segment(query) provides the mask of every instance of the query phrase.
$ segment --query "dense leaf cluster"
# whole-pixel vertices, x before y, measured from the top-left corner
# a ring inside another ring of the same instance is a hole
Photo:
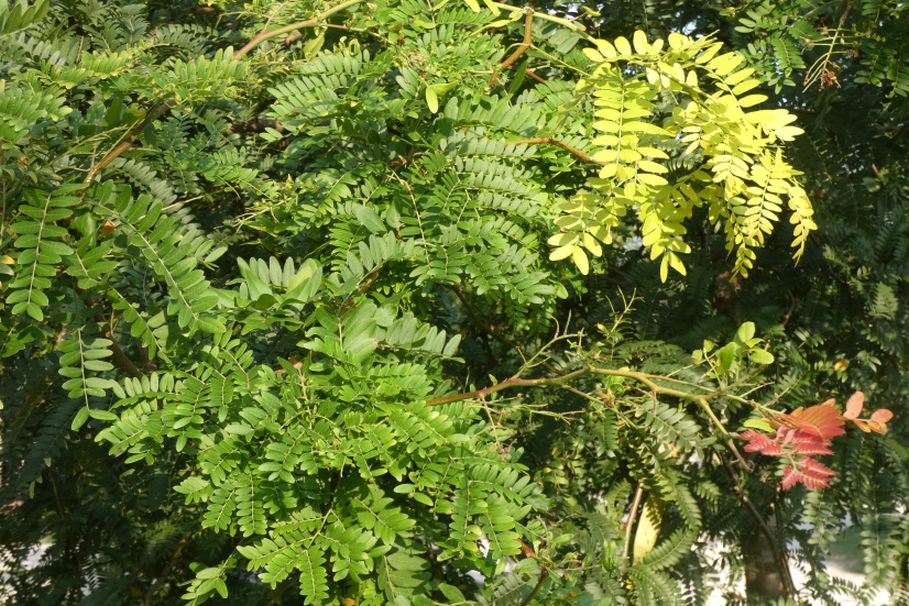
[[[871,398],[905,398],[906,258],[906,150],[883,146],[905,129],[899,43],[867,32],[871,18],[897,29],[906,14],[898,3],[867,3],[844,18],[831,38],[790,41],[802,3],[766,3],[739,12],[656,1],[627,12],[619,2],[581,15],[488,2],[186,2],[16,2],[0,2],[0,356],[3,458],[0,490],[0,595],[21,604],[110,603],[507,604],[704,603],[711,566],[698,548],[717,540],[728,546],[733,575],[745,570],[755,540],[768,543],[781,592],[830,600],[841,587],[819,564],[834,530],[850,519],[862,524],[867,569],[894,591],[905,585],[909,526],[897,514],[909,495],[904,456],[893,441],[843,436],[824,492],[777,491],[785,467],[739,452],[737,431],[817,400],[821,392],[862,386]],[[814,67],[805,74],[806,91],[770,104],[761,82],[783,88],[819,43],[839,58],[847,26],[888,57],[881,72],[861,56],[850,94],[875,108],[873,135],[844,129],[843,102],[816,94]],[[793,545],[809,561],[812,587],[793,587],[785,553]],[[762,29],[775,34],[754,39],[786,50],[771,67],[739,38]],[[813,103],[818,116],[804,137],[792,121]],[[856,192],[874,194],[861,209],[849,207]],[[879,219],[877,234],[863,228],[870,208]],[[720,38],[747,52],[721,51]],[[792,269],[790,243],[804,262]],[[788,220],[794,237],[774,229]],[[805,244],[818,226],[822,242]]]

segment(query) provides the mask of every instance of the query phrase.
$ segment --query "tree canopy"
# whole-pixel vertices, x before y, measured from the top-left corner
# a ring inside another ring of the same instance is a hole
[[[0,595],[16,604],[267,604],[384,605],[703,604],[713,590],[730,603],[834,603],[885,588],[895,600],[909,599],[909,485],[905,404],[909,395],[908,48],[909,7],[899,1],[626,2],[514,5],[485,0],[208,1],[0,0]],[[824,563],[840,530],[858,530],[867,583],[860,587],[829,574]],[[809,582],[792,580],[796,560]]]

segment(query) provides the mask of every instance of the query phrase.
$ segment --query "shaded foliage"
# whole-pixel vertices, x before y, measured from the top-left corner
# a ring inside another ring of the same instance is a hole
[[[0,527],[5,591],[19,604],[179,602],[374,604],[528,604],[703,603],[711,569],[700,548],[721,540],[734,575],[742,571],[756,536],[767,543],[782,593],[830,601],[840,592],[864,593],[827,576],[822,563],[837,528],[859,524],[870,583],[905,592],[907,532],[904,433],[907,244],[903,5],[883,2],[810,7],[799,1],[758,3],[616,2],[576,15],[475,2],[286,3],[20,2],[0,4],[0,312],[3,445]],[[858,390],[897,415],[860,418],[853,399],[843,415],[821,399]],[[786,563],[791,548],[809,564],[810,587],[793,588]],[[746,427],[751,450],[791,458],[789,467],[739,451]],[[773,227],[789,220],[791,210],[800,265],[790,262],[792,237]],[[42,542],[47,551],[34,568],[25,559]],[[859,430],[893,428],[883,439]]]

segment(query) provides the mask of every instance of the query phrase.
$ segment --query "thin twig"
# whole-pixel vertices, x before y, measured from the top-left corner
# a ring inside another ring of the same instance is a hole
[[[587,369],[580,369],[561,376],[547,378],[527,379],[522,379],[519,375],[515,375],[496,384],[480,389],[431,399],[426,401],[426,404],[432,406],[468,399],[479,398],[505,389],[514,387],[556,385],[564,383],[587,374]]]
[[[845,5],[844,12],[842,13],[837,26],[837,30],[841,30],[843,28],[852,8],[853,0],[846,0]]]
[[[549,136],[528,138],[509,141],[507,143],[513,145],[527,144],[532,145],[551,145],[559,147],[565,150],[586,162],[594,164],[603,165],[605,162],[597,160],[592,156],[566,143]]]
[[[544,581],[548,576],[549,572],[546,568],[541,566],[539,578],[538,578],[537,582],[530,593],[528,595],[518,606],[528,606],[536,596],[540,590]]]
[[[733,436],[718,418],[710,406],[707,398],[702,395],[663,386],[657,383],[662,377],[628,369],[612,369],[593,366],[580,369],[564,375],[546,378],[524,379],[519,376],[528,368],[526,364],[523,369],[511,377],[493,385],[481,389],[435,398],[427,401],[427,405],[436,405],[485,396],[511,387],[561,385],[587,374],[595,374],[628,378],[644,384],[654,396],[661,395],[695,402],[702,408],[710,421],[726,440],[725,443],[739,464],[746,469],[751,469],[733,441]]]
[[[146,128],[166,111],[176,105],[176,100],[169,99],[156,105],[149,109],[142,121],[130,129],[120,141],[96,163],[91,166],[85,179],[84,184],[86,188],[96,179],[97,175],[115,159],[130,149],[135,140]]]
[[[591,367],[591,372],[610,376],[618,376],[633,379],[644,384],[655,394],[664,395],[694,401],[702,408],[711,422],[726,439],[726,444],[737,460],[746,469],[750,468],[732,440],[733,436],[718,418],[710,406],[707,398],[701,395],[661,386],[656,383],[653,379],[663,380],[663,378],[636,371],[621,369],[611,369]]]
[[[233,58],[238,60],[247,54],[257,46],[263,42],[274,37],[293,32],[304,28],[317,26],[324,20],[332,15],[364,1],[365,0],[347,0],[327,10],[312,18],[294,23],[272,30],[264,30],[251,39],[248,43],[235,52]]]
[[[380,265],[375,267],[368,273],[366,278],[359,286],[355,292],[361,295],[369,291],[381,275],[384,265]],[[356,302],[353,292],[344,301],[339,309],[338,315],[342,316],[353,307]]]
[[[540,83],[546,83],[547,80],[540,76],[533,70],[529,68],[525,68],[524,72],[528,76]]]
[[[579,34],[584,38],[594,42],[595,38],[586,33],[586,29],[584,25],[561,17],[544,12],[534,11],[534,17],[555,23],[575,32]],[[523,7],[517,7],[498,2],[492,2],[496,7],[502,10],[513,13],[526,13],[528,9]]]
[[[141,378],[143,375],[139,369],[128,357],[114,340],[112,334],[106,334],[107,338],[112,342],[110,346],[112,354],[111,359],[115,366],[116,366],[132,377],[137,378]]]
[[[499,72],[503,72],[510,68],[532,45],[532,27],[534,15],[534,10],[527,8],[525,12],[524,33],[522,42],[518,46],[512,54],[499,64],[498,68],[494,70],[488,82],[487,86],[490,90],[497,81]]]
[[[807,71],[805,76],[803,92],[807,91],[814,81],[821,77],[828,65],[831,65],[835,47],[839,37],[845,39],[845,35],[841,36],[841,32],[849,15],[852,8],[852,0],[846,0],[844,11],[841,15],[833,35],[831,39],[826,53],[817,59]],[[826,86],[822,78],[821,89]],[[837,82],[834,70],[833,83]],[[845,51],[838,51],[841,54]],[[832,69],[836,69],[835,65]]]
[[[629,378],[646,385],[652,393],[688,400],[696,401],[705,400],[702,395],[660,385],[656,382],[664,379],[663,377],[643,372],[626,369],[613,369],[591,366],[589,372],[596,374]]]
[[[622,563],[621,567],[623,572],[627,569],[629,558],[631,552],[632,538],[632,534],[636,517],[643,495],[643,483],[638,483],[636,489],[628,515],[624,527],[624,534],[625,540],[623,548]]]

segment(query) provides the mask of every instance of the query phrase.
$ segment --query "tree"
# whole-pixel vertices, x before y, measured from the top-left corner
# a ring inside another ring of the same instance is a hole
[[[342,604],[699,602],[706,571],[691,547],[715,537],[743,545],[757,528],[786,595],[797,595],[787,570],[787,539],[805,519],[829,531],[863,498],[850,492],[879,473],[905,477],[891,442],[860,439],[861,429],[885,430],[890,413],[813,404],[837,388],[821,374],[802,370],[821,349],[796,345],[799,334],[824,335],[821,324],[792,333],[786,322],[763,339],[747,316],[703,326],[769,283],[757,251],[767,249],[769,273],[791,265],[781,248],[811,259],[817,172],[804,175],[796,113],[774,107],[757,76],[782,87],[793,72],[756,63],[712,37],[628,29],[598,36],[574,16],[489,2],[287,3],[47,3],[0,5],[2,198],[0,322],[3,332],[3,545],[16,603],[228,602]],[[900,325],[897,272],[875,291],[874,317]],[[877,558],[905,544],[899,522],[866,536],[882,542]],[[719,263],[729,272],[707,315],[694,302],[713,286]],[[816,584],[802,592],[828,598],[838,586],[815,566]],[[894,393],[866,373],[854,383],[876,397]],[[28,571],[23,557],[45,538],[49,555]],[[817,459],[835,447],[851,455],[831,470]],[[893,508],[906,497],[902,482],[876,502]],[[788,288],[804,289],[825,274],[813,266]],[[905,559],[880,579],[896,588],[905,578]],[[663,23],[686,23],[694,13],[659,9]],[[825,546],[800,543],[815,564]],[[705,24],[735,15],[707,9]],[[765,13],[782,20],[794,9],[781,6]],[[681,331],[673,307],[693,320]],[[774,310],[753,315],[772,327]]]

